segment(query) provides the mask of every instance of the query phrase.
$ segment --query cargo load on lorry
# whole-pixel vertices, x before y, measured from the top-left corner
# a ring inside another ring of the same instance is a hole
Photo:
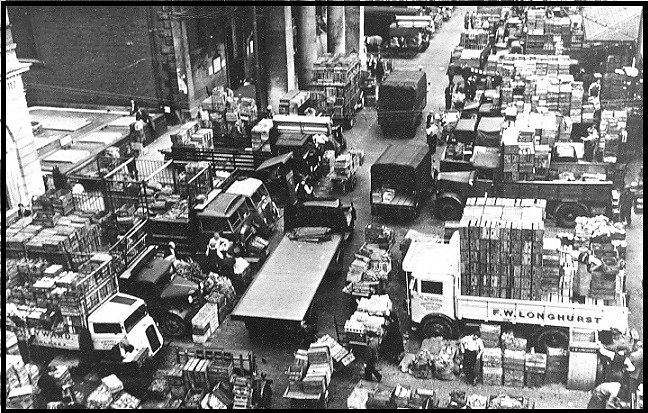
[[[394,131],[397,136],[409,138],[413,137],[422,118],[422,112],[427,103],[427,80],[425,71],[393,71],[380,86],[377,114],[378,112],[378,122],[386,133]]]
[[[495,199],[492,205],[479,205],[480,218],[464,218],[463,225],[452,237],[449,244],[414,238],[401,266],[406,274],[408,289],[408,310],[414,323],[424,336],[456,336],[467,323],[484,322],[511,324],[523,329],[530,325],[529,337],[537,351],[544,352],[547,346],[566,348],[569,341],[568,331],[573,328],[582,328],[590,330],[625,329],[628,323],[628,309],[623,305],[581,304],[572,287],[577,271],[576,252],[563,245],[557,250],[544,242],[542,207],[531,200],[518,200],[518,206],[500,205]]]
[[[371,209],[372,215],[383,212],[402,211],[414,215],[418,214],[419,207],[427,197],[427,190],[430,186],[431,180],[431,160],[428,146],[418,145],[389,145],[371,168]]]

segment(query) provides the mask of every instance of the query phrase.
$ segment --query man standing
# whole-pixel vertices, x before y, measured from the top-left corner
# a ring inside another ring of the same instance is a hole
[[[371,382],[374,376],[379,383],[383,377],[376,368],[376,363],[378,362],[378,358],[379,344],[377,336],[374,333],[370,332],[368,333],[369,339],[367,346],[365,365],[365,370],[364,379]]]
[[[620,221],[627,224],[629,226],[631,225],[633,200],[633,195],[628,186],[626,186],[623,190],[620,195],[619,203],[620,213]]]
[[[464,368],[464,372],[466,379],[469,384],[476,385],[477,379],[475,374],[477,365],[480,361],[484,348],[483,342],[479,336],[479,332],[476,332],[461,339],[461,348],[464,354],[463,364]]]
[[[589,97],[599,97],[600,89],[600,82],[601,74],[597,73],[593,76],[596,80],[591,84],[590,85],[588,91]]]

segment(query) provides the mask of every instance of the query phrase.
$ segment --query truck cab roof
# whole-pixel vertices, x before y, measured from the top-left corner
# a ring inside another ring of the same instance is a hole
[[[263,184],[261,180],[254,178],[249,177],[233,182],[229,188],[227,188],[226,193],[238,195],[242,195],[246,197],[251,197],[257,191],[259,187]]]
[[[459,274],[459,235],[456,231],[448,244],[444,243],[440,240],[426,237],[414,238],[402,263],[402,267],[403,271],[412,273],[417,278],[425,279],[425,276],[451,275],[453,276]]]
[[[243,196],[226,192],[218,194],[214,200],[202,211],[198,215],[199,217],[218,218],[228,218],[232,216],[245,201]]]
[[[118,323],[122,322],[136,310],[139,306],[145,304],[142,299],[122,293],[118,293],[111,298],[90,314],[88,318],[88,323]]]

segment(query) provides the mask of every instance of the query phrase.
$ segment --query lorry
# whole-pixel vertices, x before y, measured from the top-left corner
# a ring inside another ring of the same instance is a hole
[[[371,187],[370,202],[372,215],[390,212],[399,215],[404,214],[413,218],[419,214],[420,207],[428,196],[428,189],[432,184],[430,147],[422,145],[389,145],[371,167]]]
[[[158,324],[165,335],[176,338],[186,336],[191,329],[191,320],[205,302],[202,293],[203,286],[197,283],[175,274],[172,261],[159,256],[157,246],[152,245],[142,252],[119,277],[119,286],[121,291],[143,299],[147,304],[151,314]]]
[[[392,56],[399,56],[414,57],[416,54],[424,52],[429,46],[431,38],[435,28],[434,22],[432,16],[395,16],[396,21],[390,24],[389,29],[389,44],[388,53]]]
[[[377,111],[378,121],[385,135],[395,135],[399,137],[408,138],[414,137],[418,126],[422,119],[422,113],[427,103],[427,80],[425,71],[392,71],[380,86]]]
[[[142,299],[119,291],[115,267],[111,265],[112,257],[107,254],[94,254],[86,264],[88,271],[81,267],[78,273],[62,273],[58,270],[49,274],[59,274],[59,278],[53,278],[48,276],[34,282],[31,289],[41,295],[47,289],[52,296],[54,289],[61,295],[57,305],[46,308],[40,308],[18,301],[17,297],[12,298],[7,308],[7,314],[10,321],[9,329],[14,331],[18,337],[26,340],[31,338],[31,347],[70,351],[81,351],[81,357],[88,357],[93,351],[103,363],[114,365],[140,365],[158,354],[164,343],[163,338],[155,322],[148,312],[146,304]],[[64,287],[72,282],[75,285],[73,289]],[[91,340],[83,339],[86,334]],[[129,343],[132,349],[126,348]]]
[[[569,344],[569,328],[584,328],[590,330],[601,330],[616,328],[624,332],[628,325],[628,309],[624,306],[593,305],[570,302],[551,302],[461,295],[460,231],[456,231],[452,236],[449,243],[445,243],[440,240],[422,237],[413,239],[403,260],[402,267],[405,274],[407,289],[407,309],[415,330],[425,337],[440,336],[447,338],[455,338],[469,329],[482,323],[494,323],[523,331],[537,351],[544,352],[547,347],[561,347],[566,348]]]
[[[315,199],[287,207],[284,218],[286,232],[276,248],[268,258],[230,315],[231,319],[243,321],[252,337],[259,337],[273,332],[281,334],[298,332],[303,324],[309,325],[314,322],[313,302],[317,290],[333,262],[340,263],[342,247],[353,231],[350,226],[349,208],[336,199]]]
[[[147,224],[152,244],[164,246],[171,240],[176,244],[176,254],[183,256],[202,256],[210,238],[217,232],[234,243],[236,247],[243,250],[255,233],[267,235],[273,232],[278,219],[277,210],[266,188],[259,179],[247,176],[244,172],[236,170],[230,173],[219,170],[220,179],[209,178],[205,188],[190,191],[183,204],[183,212],[178,214],[166,213],[148,217]],[[207,167],[199,173],[211,175],[211,168]]]

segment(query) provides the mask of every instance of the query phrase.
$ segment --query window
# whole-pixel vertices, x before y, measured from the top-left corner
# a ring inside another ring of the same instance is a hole
[[[212,69],[213,73],[216,73],[220,71],[222,67],[222,60],[220,55],[215,56],[212,63]]]
[[[443,292],[443,284],[440,282],[424,281],[420,281],[421,283],[421,293],[432,294],[436,294],[441,295]]]
[[[124,322],[124,325],[127,333],[131,331],[133,327],[139,323],[147,314],[146,306],[143,304],[135,310]]]
[[[259,189],[253,193],[251,198],[254,205],[258,205],[262,200],[263,198],[263,194],[260,188]]]
[[[122,332],[121,325],[116,323],[95,323],[93,326],[94,332],[97,334],[119,334]]]
[[[30,6],[7,6],[10,21],[13,41],[16,45],[16,55],[19,60],[32,61],[40,61],[37,48],[30,10]]]

